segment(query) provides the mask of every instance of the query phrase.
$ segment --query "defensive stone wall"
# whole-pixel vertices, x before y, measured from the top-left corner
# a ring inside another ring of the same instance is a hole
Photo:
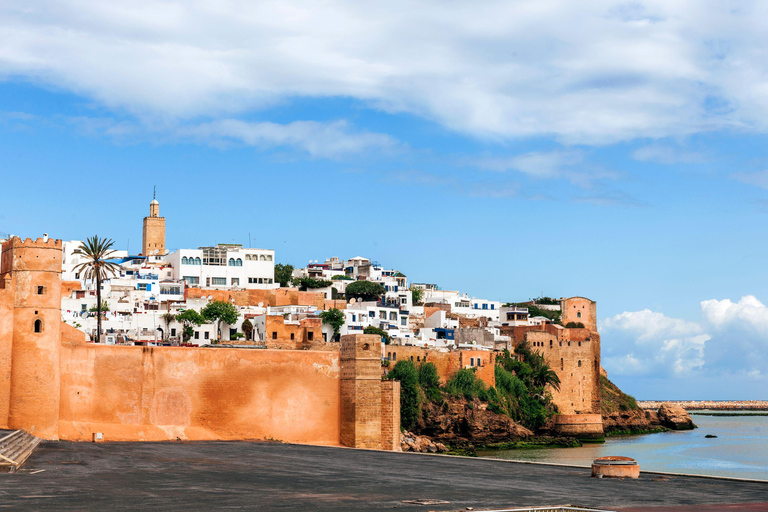
[[[435,364],[441,384],[445,384],[460,368],[475,368],[477,377],[484,381],[487,386],[495,386],[495,362],[496,354],[490,351],[476,350],[462,350],[449,352],[411,346],[387,345],[385,349],[385,357],[389,359],[392,366],[401,360],[408,359],[414,362],[417,366],[423,362],[430,362]]]
[[[381,382],[381,352],[379,336],[354,335],[343,338],[349,349],[342,355],[321,340],[319,319],[303,319],[298,326],[304,344],[320,350],[285,350],[112,346],[87,343],[84,333],[61,322],[61,240],[22,240],[15,238],[3,244],[0,278],[0,428],[24,429],[45,439],[91,440],[94,433],[101,432],[106,441],[237,439],[274,439],[288,442],[382,448],[399,446],[399,384]],[[310,343],[306,332],[316,332],[318,341]]]

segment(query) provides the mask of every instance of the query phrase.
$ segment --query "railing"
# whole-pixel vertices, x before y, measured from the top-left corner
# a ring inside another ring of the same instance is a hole
[[[484,512],[614,512],[612,511],[597,509],[590,509],[577,507],[563,506],[555,506],[551,507],[532,507],[522,508],[506,509],[488,510]]]

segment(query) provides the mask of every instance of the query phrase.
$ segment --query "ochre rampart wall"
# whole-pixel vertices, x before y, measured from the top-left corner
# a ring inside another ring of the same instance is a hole
[[[426,348],[421,348],[412,346],[386,345],[384,351],[384,356],[390,360],[391,369],[398,361],[409,359],[414,362],[417,366],[423,362],[430,362],[435,365],[441,384],[445,384],[460,368],[475,368],[476,374],[488,387],[495,386],[495,353],[487,351],[475,350],[464,350],[447,352]]]
[[[339,356],[332,352],[268,350],[156,347],[131,347],[64,343],[61,352],[61,392],[59,438],[71,440],[90,440],[93,432],[102,432],[107,441],[238,439],[277,439],[287,442],[335,445],[339,444],[340,426]]]

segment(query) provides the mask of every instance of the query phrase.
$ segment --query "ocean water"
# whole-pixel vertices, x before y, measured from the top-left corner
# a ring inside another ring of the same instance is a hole
[[[612,455],[631,457],[638,461],[641,471],[655,471],[709,475],[768,480],[768,416],[711,416],[690,414],[698,428],[692,431],[682,431],[634,436],[619,436],[606,438],[605,444],[587,444],[578,448],[530,448],[502,451],[486,451],[477,453],[482,457],[589,466],[595,458]],[[716,435],[718,438],[705,438],[706,434]]]

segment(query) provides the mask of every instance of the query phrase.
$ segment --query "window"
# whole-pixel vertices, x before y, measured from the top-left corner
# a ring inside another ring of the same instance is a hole
[[[239,278],[232,278],[231,281],[231,285],[234,286],[239,286]]]
[[[290,339],[293,340],[295,339],[295,334],[293,333],[290,334]]]
[[[37,286],[37,294],[39,295],[43,295],[45,292],[45,287],[43,286]]]
[[[475,303],[474,305],[474,309],[479,309],[479,304]]]
[[[199,277],[195,276],[184,276],[183,279],[188,285],[199,285]]]
[[[488,310],[488,305],[489,304],[485,303],[482,305],[482,309],[486,310],[487,308]]]
[[[266,257],[266,261],[272,261],[273,259],[272,255],[267,255]]]
[[[202,264],[201,260],[202,259],[198,257],[194,259],[194,264],[196,265],[200,265]]]
[[[475,362],[474,358],[471,358],[470,361],[470,366],[474,366],[475,365],[474,362]]]
[[[553,346],[553,340],[550,340],[550,348],[554,347]]]
[[[81,304],[81,311],[87,311],[87,304]]]
[[[397,321],[397,313],[395,312],[390,312],[389,316],[389,320],[392,321]]]
[[[236,266],[241,267],[243,266],[243,262],[242,259],[238,258],[236,261]]]
[[[42,331],[42,322],[40,319],[36,319],[34,323],[34,332],[37,333],[41,333]]]
[[[214,286],[217,285],[226,285],[226,278],[218,277],[213,277],[212,279],[212,283]]]
[[[186,257],[182,257],[181,263],[184,265],[190,264],[189,263],[189,259]]]
[[[491,304],[490,307],[491,310],[494,310],[495,309],[495,305],[493,304]]]
[[[382,319],[386,320],[387,316],[387,315],[386,311],[380,311],[380,319]]]
[[[260,255],[260,261],[266,261],[266,256],[264,255]]]
[[[171,336],[176,336],[176,328],[171,328]]]
[[[210,337],[210,333],[206,331],[205,333],[204,331],[204,339],[208,340]]]
[[[477,366],[481,366],[482,362],[481,364],[481,358],[477,358]]]
[[[369,311],[369,316],[370,318],[374,318],[375,316],[375,311]]]
[[[564,360],[565,359],[561,358],[561,372],[564,368]]]
[[[582,367],[580,366],[582,365],[580,359],[577,364],[578,367]]]
[[[180,295],[181,293],[181,287],[179,286],[167,286],[169,287],[165,287],[161,288],[161,295]]]
[[[392,361],[396,361],[397,360],[397,356],[396,352],[393,352],[392,355]]]
[[[143,291],[147,291],[151,289],[150,285],[146,283],[138,283],[137,286],[137,290]]]
[[[199,334],[200,334],[199,331],[195,331],[194,334],[194,339],[198,340],[200,339]]]
[[[231,266],[236,266],[235,260],[232,258],[230,258],[228,263],[230,267]]]
[[[307,334],[307,337],[309,341],[313,341],[314,333],[313,331],[309,331]]]
[[[356,315],[354,314],[352,314],[352,322],[356,322]]]
[[[248,283],[251,284],[253,284],[255,280],[253,279],[255,278],[250,278],[249,276],[248,281]]]
[[[408,322],[407,317],[403,316],[401,316],[401,326],[407,326]]]
[[[278,332],[274,331],[272,333],[272,339],[275,340],[277,339],[277,333]]]
[[[580,318],[581,318],[582,314],[581,316],[581,312],[577,312],[577,317]]]

